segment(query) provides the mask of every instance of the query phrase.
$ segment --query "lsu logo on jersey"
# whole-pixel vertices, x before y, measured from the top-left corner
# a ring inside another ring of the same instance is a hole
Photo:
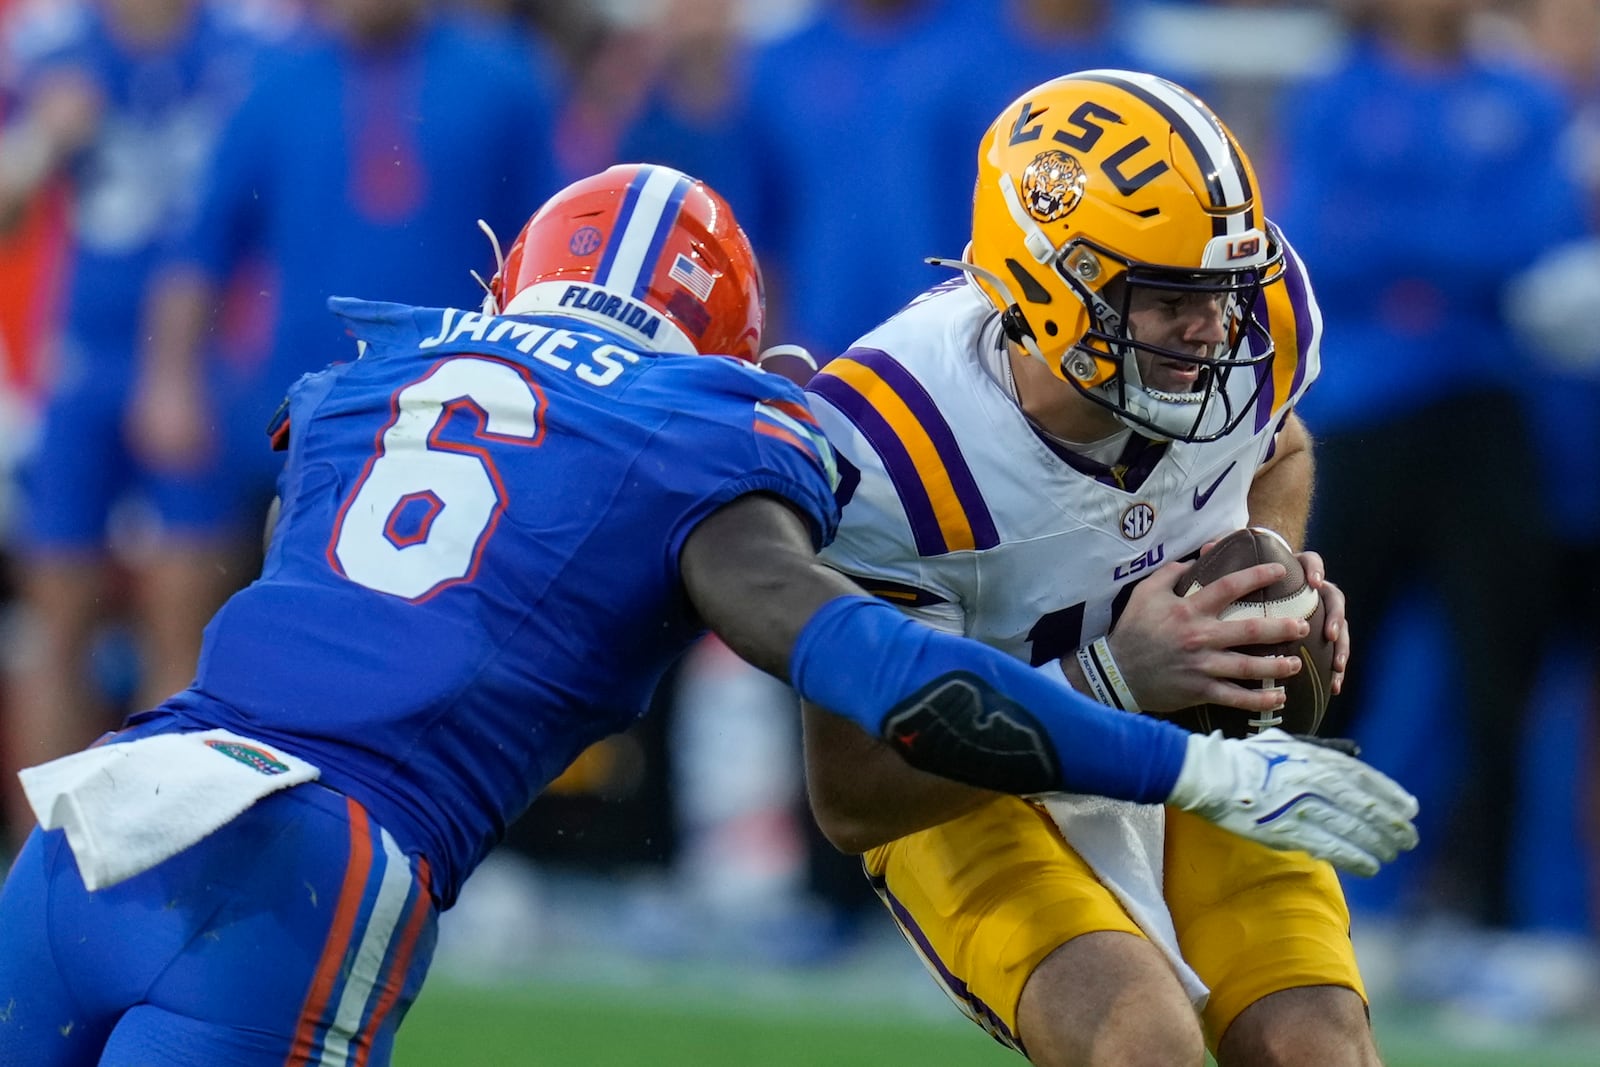
[[[1165,560],[1165,543],[1158,543],[1142,555],[1117,566],[1112,575],[1117,582],[1155,568]]]

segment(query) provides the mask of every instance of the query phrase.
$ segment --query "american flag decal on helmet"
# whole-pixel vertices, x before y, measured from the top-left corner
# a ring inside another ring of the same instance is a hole
[[[675,258],[669,270],[669,277],[691,291],[703,302],[708,300],[716,280],[714,275],[685,255],[680,253]]]

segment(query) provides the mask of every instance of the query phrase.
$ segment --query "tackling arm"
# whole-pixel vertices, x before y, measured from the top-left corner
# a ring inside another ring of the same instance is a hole
[[[966,785],[915,769],[889,746],[864,732],[861,727],[809,702],[802,702],[806,779],[810,806],[817,824],[832,845],[844,853],[856,854],[964,814],[997,797],[995,792]]]
[[[912,766],[973,785],[1019,793],[1070,788],[1150,802],[1165,799],[1180,767],[1185,733],[1148,719],[1115,714],[998,651],[927,627],[857,590],[852,582],[817,559],[805,524],[789,506],[772,496],[752,493],[722,507],[691,531],[679,559],[687,593],[705,622],[743,659],[793,684],[799,694],[886,741]]]
[[[917,624],[890,606],[856,593],[848,580],[816,560],[803,521],[787,504],[757,493],[725,505],[691,531],[679,559],[687,594],[709,626],[746,660],[793,683],[800,694],[858,724],[919,769],[980,787],[1018,793],[1063,790],[1145,802],[1171,802],[1237,833],[1279,848],[1300,849],[1366,874],[1416,843],[1415,800],[1393,782],[1343,753],[1282,736],[1235,740],[1194,735],[1146,717],[1113,712],[994,649]]]

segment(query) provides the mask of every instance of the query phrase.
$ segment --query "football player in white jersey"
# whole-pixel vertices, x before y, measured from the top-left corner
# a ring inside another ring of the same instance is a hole
[[[1272,716],[1281,691],[1257,681],[1288,677],[1299,663],[1229,651],[1217,621],[1175,594],[1175,583],[1202,546],[1245,524],[1271,526],[1298,548],[1306,530],[1312,486],[1311,441],[1292,407],[1318,374],[1320,319],[1302,263],[1264,214],[1252,167],[1229,130],[1185,89],[1147,74],[1099,69],[1050,80],[1018,98],[997,117],[980,146],[971,243],[954,279],[927,292],[832,362],[809,385],[813,408],[841,457],[843,525],[826,558],[869,590],[929,622],[1029,659],[1043,673],[1126,710],[1160,713],[1210,700]],[[914,948],[968,1016],[1039,1065],[1200,1064],[1205,1044],[1223,1064],[1378,1065],[1342,892],[1331,868],[1300,853],[1269,851],[1176,810],[1064,796],[1027,802],[923,777],[843,720],[807,708],[807,764],[814,814],[836,846],[864,854],[868,876]],[[1343,598],[1314,551],[1300,557],[1324,601],[1337,688],[1349,656]]]

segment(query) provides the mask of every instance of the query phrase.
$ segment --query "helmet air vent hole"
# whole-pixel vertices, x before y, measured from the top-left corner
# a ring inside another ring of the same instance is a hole
[[[1005,264],[1020,288],[1024,297],[1028,302],[1036,304],[1049,304],[1053,298],[1051,294],[1017,259],[1005,258]]]

